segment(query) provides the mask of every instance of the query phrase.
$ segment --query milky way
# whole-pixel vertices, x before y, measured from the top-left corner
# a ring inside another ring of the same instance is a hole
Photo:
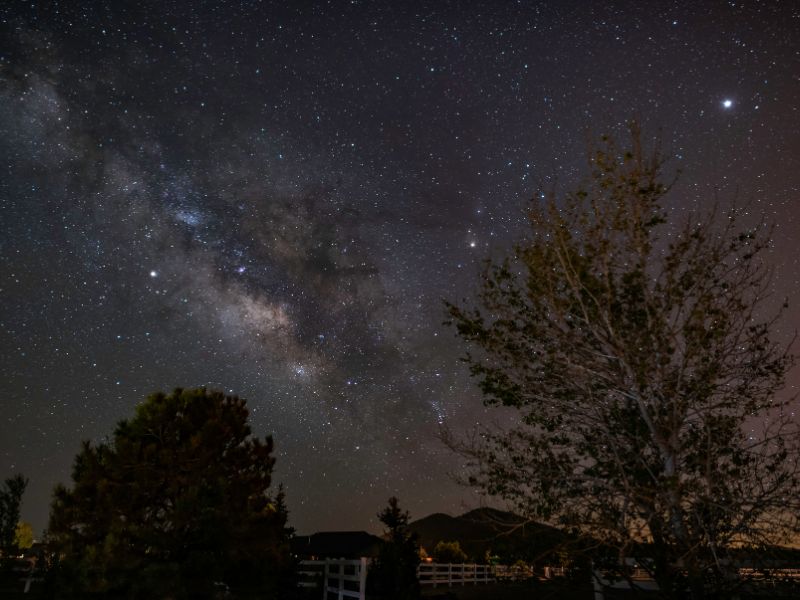
[[[0,219],[0,371],[5,387],[0,424],[0,477],[21,471],[31,479],[22,514],[42,531],[53,484],[66,481],[81,439],[100,440],[151,391],[202,385],[246,397],[256,434],[274,434],[278,451],[276,479],[286,484],[293,522],[299,529],[376,528],[374,515],[393,493],[418,517],[437,510],[456,512],[478,500],[448,477],[460,464],[436,439],[441,423],[460,431],[491,418],[458,358],[464,350],[444,325],[443,298],[458,300],[475,292],[482,258],[506,252],[525,230],[525,206],[543,185],[567,188],[583,175],[586,138],[604,132],[620,134],[626,121],[637,117],[650,137],[659,133],[680,177],[670,199],[676,213],[743,198],[778,224],[775,237],[776,294],[792,297],[800,280],[795,251],[800,200],[800,11],[791,3],[493,2],[64,2],[41,7],[3,2],[0,50]],[[800,326],[800,311],[792,303],[781,336]]]

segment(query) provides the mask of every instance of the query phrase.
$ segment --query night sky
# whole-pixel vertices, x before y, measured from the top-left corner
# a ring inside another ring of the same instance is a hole
[[[525,231],[525,209],[542,185],[570,189],[585,172],[586,137],[608,132],[620,135],[627,120],[638,118],[650,138],[660,131],[670,170],[682,170],[668,203],[678,214],[737,198],[777,223],[773,252],[776,297],[790,296],[790,309],[778,335],[787,337],[800,326],[798,239],[800,220],[800,4],[793,2],[576,2],[332,1],[326,2],[98,2],[1,3],[0,7],[0,357],[0,478],[20,471],[31,479],[22,512],[39,533],[46,524],[50,492],[57,481],[66,482],[81,439],[102,440],[149,392],[202,385],[246,397],[255,434],[274,434],[278,459],[274,478],[286,484],[292,523],[301,533],[324,529],[378,529],[375,514],[394,493],[416,518],[438,510],[458,514],[479,501],[449,478],[460,462],[435,437],[442,422],[459,432],[493,419],[458,359],[465,349],[446,326],[442,300],[474,296],[482,258],[505,253]],[[788,391],[800,383],[794,370]]]

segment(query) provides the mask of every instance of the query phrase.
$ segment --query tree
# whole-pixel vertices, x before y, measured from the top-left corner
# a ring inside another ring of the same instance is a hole
[[[25,521],[20,521],[15,528],[15,542],[16,547],[22,550],[31,548],[34,542],[34,532],[31,524]]]
[[[666,597],[725,595],[736,578],[733,548],[761,548],[787,542],[797,530],[798,478],[797,427],[784,400],[776,399],[794,357],[770,336],[781,310],[771,317],[765,302],[770,292],[770,271],[763,257],[771,235],[763,225],[743,228],[739,211],[690,216],[681,224],[667,223],[676,216],[664,207],[670,187],[664,183],[659,149],[646,153],[634,125],[631,149],[623,152],[608,138],[591,151],[588,183],[562,198],[551,192],[530,209],[531,234],[506,261],[489,263],[483,276],[477,309],[448,304],[451,321],[472,351],[465,357],[489,404],[517,409],[519,417],[514,426],[481,430],[474,443],[449,439],[470,458],[472,484],[511,503],[519,514],[574,529],[588,540],[601,540],[620,557],[633,556],[649,567]]]
[[[378,556],[369,571],[368,586],[372,595],[376,594],[387,600],[413,600],[420,597],[420,591],[417,570],[420,560],[419,546],[416,535],[408,529],[410,514],[399,507],[399,500],[395,497],[391,497],[388,502],[388,506],[377,515],[379,519],[386,527],[384,534],[384,541],[380,548]]]
[[[4,560],[16,554],[19,549],[16,543],[15,532],[20,519],[20,506],[28,481],[23,475],[18,474],[5,480],[0,491],[0,558]]]
[[[89,593],[127,598],[209,598],[227,588],[237,597],[277,597],[276,586],[288,564],[285,505],[280,495],[278,507],[268,493],[274,461],[272,438],[261,440],[251,435],[245,400],[215,392],[176,389],[172,394],[155,393],[137,407],[133,418],[119,422],[111,440],[95,445],[86,441],[74,462],[71,490],[61,485],[55,490],[49,528],[52,545],[60,558],[56,573],[57,589],[82,597]]]
[[[433,551],[433,558],[436,563],[464,563],[467,559],[467,554],[462,550],[459,541],[439,541],[436,545]]]
[[[293,537],[295,533],[295,528],[288,525],[289,517],[289,511],[286,502],[286,496],[284,486],[281,482],[278,487],[274,502],[274,508],[279,522],[283,523],[282,532],[282,537],[287,540]]]

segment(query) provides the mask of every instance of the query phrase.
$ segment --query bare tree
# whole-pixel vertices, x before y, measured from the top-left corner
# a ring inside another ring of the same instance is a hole
[[[531,234],[505,262],[488,264],[481,282],[478,309],[448,304],[452,322],[473,352],[465,357],[489,404],[518,408],[518,424],[506,429],[480,431],[479,443],[461,443],[459,449],[471,458],[471,482],[530,518],[567,526],[649,567],[665,596],[702,598],[725,593],[735,583],[743,548],[763,548],[787,542],[797,529],[798,475],[797,427],[784,400],[776,399],[794,359],[788,350],[770,337],[781,308],[771,317],[765,304],[770,294],[770,269],[762,257],[770,242],[770,230],[762,224],[743,230],[736,210],[692,216],[680,224],[669,223],[663,200],[671,187],[663,182],[660,151],[644,152],[639,132],[634,125],[631,148],[623,152],[608,138],[590,152],[591,174],[585,186],[562,198],[551,192],[530,210]]]

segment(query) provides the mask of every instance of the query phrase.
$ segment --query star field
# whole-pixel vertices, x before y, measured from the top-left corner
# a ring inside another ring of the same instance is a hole
[[[623,132],[625,122],[636,117],[648,135],[658,134],[680,177],[672,193],[672,208],[681,214],[737,199],[775,223],[776,296],[794,298],[800,282],[797,248],[800,205],[800,9],[789,2],[366,2],[103,2],[3,3],[0,12],[0,369],[5,386],[0,423],[0,478],[19,471],[31,478],[22,513],[41,533],[54,483],[66,482],[81,439],[101,439],[149,393],[181,386],[221,389],[247,398],[256,434],[274,434],[278,455],[275,479],[286,484],[292,524],[303,533],[320,529],[377,529],[375,514],[392,493],[417,517],[436,511],[457,512],[478,500],[448,478],[460,463],[436,439],[441,423],[460,431],[491,418],[459,359],[463,349],[445,326],[442,299],[459,300],[474,293],[482,259],[505,252],[525,231],[525,206],[543,185],[568,189],[584,174],[586,140],[594,134]],[[779,335],[788,336],[800,326],[800,310],[793,301]]]

